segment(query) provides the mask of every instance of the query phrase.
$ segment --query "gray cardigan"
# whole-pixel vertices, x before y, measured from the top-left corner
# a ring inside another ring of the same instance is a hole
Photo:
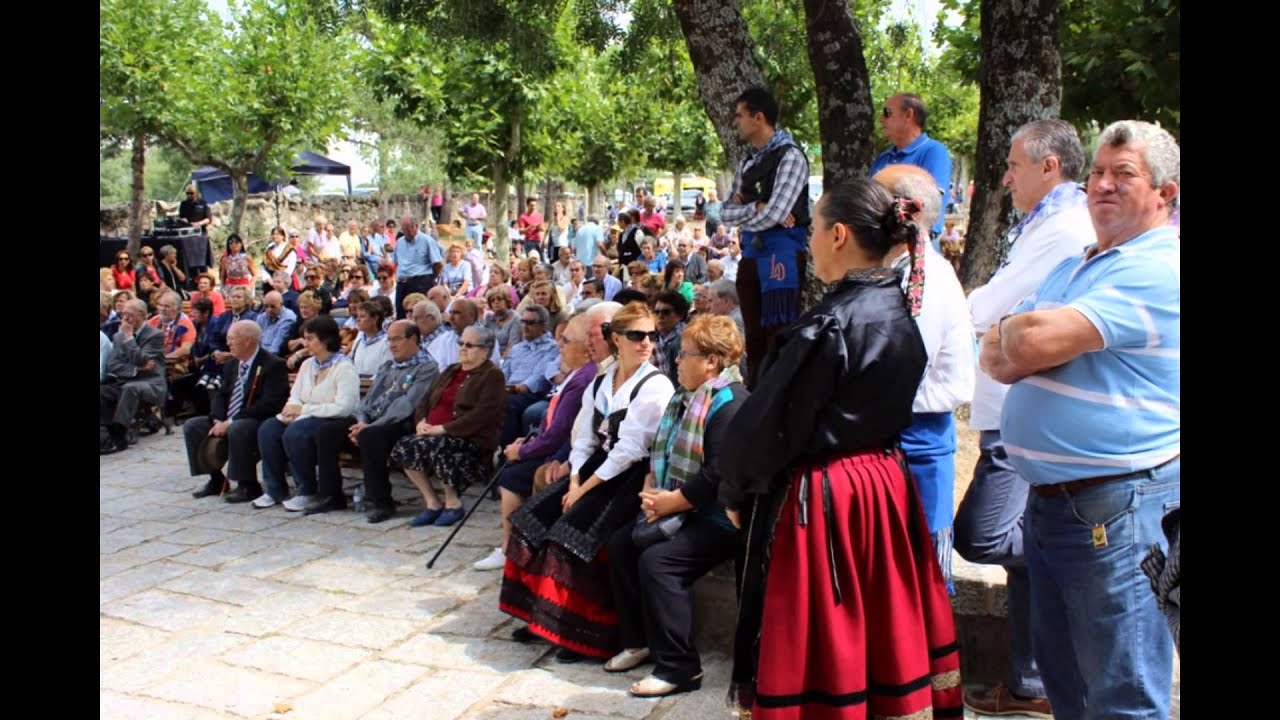
[[[398,370],[393,367],[393,361],[386,362],[378,371],[368,392],[361,400],[356,413],[359,422],[371,425],[393,425],[411,418],[418,403],[439,376],[439,370],[434,360],[428,358],[411,368]]]

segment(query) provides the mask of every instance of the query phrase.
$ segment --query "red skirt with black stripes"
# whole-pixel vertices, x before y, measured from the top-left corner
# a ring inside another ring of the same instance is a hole
[[[765,586],[753,718],[757,720],[843,720],[963,717],[958,648],[951,606],[914,483],[905,474],[897,456],[875,451],[858,453],[794,475],[775,528]]]

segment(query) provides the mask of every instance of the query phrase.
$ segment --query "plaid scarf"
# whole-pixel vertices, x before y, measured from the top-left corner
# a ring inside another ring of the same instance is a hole
[[[703,445],[706,423],[716,393],[733,382],[743,382],[738,367],[734,365],[725,369],[715,378],[705,383],[696,391],[682,390],[672,397],[662,417],[651,456],[651,463],[657,488],[675,491],[697,476],[704,458]]]

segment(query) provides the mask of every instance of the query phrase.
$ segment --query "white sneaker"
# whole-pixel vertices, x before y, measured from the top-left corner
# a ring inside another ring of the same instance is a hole
[[[495,548],[487,557],[474,563],[473,566],[475,570],[483,571],[504,569],[505,563],[505,554],[501,548]]]
[[[264,493],[252,501],[252,506],[259,509],[263,509],[278,505],[277,501],[268,494]]]
[[[306,509],[313,499],[313,496],[307,495],[308,496],[298,495],[286,500],[281,503],[286,510],[292,512],[300,512]]]

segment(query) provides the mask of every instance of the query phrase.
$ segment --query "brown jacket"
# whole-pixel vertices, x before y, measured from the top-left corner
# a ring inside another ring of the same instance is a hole
[[[458,389],[454,402],[454,419],[443,426],[447,435],[469,440],[486,453],[492,453],[498,444],[506,406],[506,384],[504,372],[487,360],[470,374]],[[455,363],[443,371],[415,409],[415,424],[426,418],[429,412],[438,402],[444,390],[460,370],[460,365]]]

